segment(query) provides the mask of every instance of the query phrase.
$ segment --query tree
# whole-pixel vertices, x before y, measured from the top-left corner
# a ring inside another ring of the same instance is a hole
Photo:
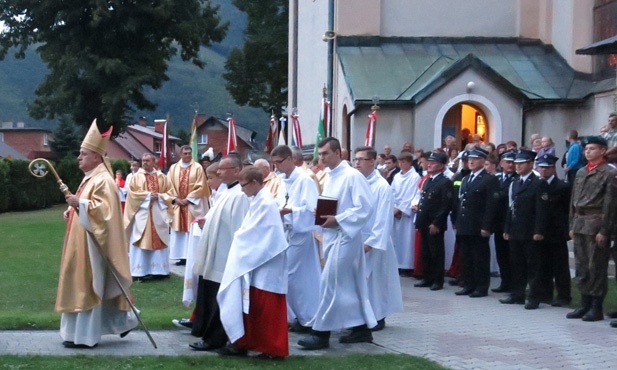
[[[52,151],[57,159],[60,160],[64,158],[68,155],[77,156],[79,153],[82,137],[80,130],[69,117],[65,116],[60,118],[59,125],[53,133],[53,140],[50,141],[50,146]]]
[[[268,114],[272,110],[278,111],[280,107],[286,105],[287,97],[286,91],[288,78],[288,21],[289,5],[287,0],[256,1],[246,0],[233,0],[236,7],[247,14],[248,22],[245,32],[245,44],[242,49],[236,48],[232,50],[225,64],[226,71],[223,75],[227,82],[226,87],[238,105],[263,108]]]
[[[202,68],[206,65],[199,55],[200,45],[209,46],[213,42],[220,42],[225,36],[228,23],[222,24],[217,12],[219,6],[213,6],[209,0],[75,0],[53,1],[27,0],[0,0],[0,20],[6,28],[0,32],[0,60],[4,58],[10,48],[16,48],[15,57],[24,58],[27,47],[33,44],[50,71],[36,91],[37,98],[28,106],[29,114],[35,118],[54,119],[56,115],[68,114],[80,125],[88,127],[95,117],[101,127],[114,126],[114,134],[120,133],[130,121],[130,114],[135,109],[152,110],[157,106],[144,96],[144,87],[159,88],[169,79],[166,73],[169,60],[179,52],[181,58]]]
[[[180,139],[180,140],[178,144],[179,146],[186,145],[190,145],[190,143],[191,133],[188,131],[184,129],[179,129],[172,134]]]

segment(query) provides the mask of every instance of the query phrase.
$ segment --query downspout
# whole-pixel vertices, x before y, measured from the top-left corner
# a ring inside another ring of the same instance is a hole
[[[333,67],[333,60],[334,38],[333,38],[328,41],[327,68],[327,94],[330,100],[331,104],[331,113],[333,110]],[[328,31],[334,31],[334,0],[328,0]],[[328,126],[326,136],[332,136],[332,131],[333,113],[329,120],[329,128]]]

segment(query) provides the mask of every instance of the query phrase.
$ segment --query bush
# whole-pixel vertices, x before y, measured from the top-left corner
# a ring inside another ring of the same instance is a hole
[[[56,167],[59,176],[68,187],[70,191],[74,194],[77,190],[84,176],[83,172],[79,168],[79,164],[77,158],[73,156],[67,156],[59,162]]]
[[[127,160],[123,159],[119,159],[117,160],[111,160],[111,166],[112,164],[113,173],[112,175],[115,179],[115,172],[119,170],[123,172],[123,178],[126,178],[127,175],[130,171],[130,164]]]
[[[13,160],[8,162],[9,166],[6,178],[8,185],[8,207],[7,211],[21,211],[45,208],[58,203],[63,200],[62,194],[58,190],[57,184],[53,176],[49,175],[44,178],[38,178],[31,175],[28,169],[30,161],[24,160]]]
[[[10,200],[10,195],[9,182],[8,177],[10,169],[10,161],[5,159],[0,159],[0,213],[6,212],[9,210]]]

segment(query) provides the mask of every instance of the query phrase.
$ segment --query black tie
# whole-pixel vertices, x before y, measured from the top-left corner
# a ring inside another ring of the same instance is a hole
[[[474,173],[470,174],[469,181],[470,184],[472,182],[474,178],[474,174],[472,174]]]

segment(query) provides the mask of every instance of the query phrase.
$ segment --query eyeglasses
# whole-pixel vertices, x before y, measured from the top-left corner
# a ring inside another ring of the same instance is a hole
[[[357,158],[353,158],[353,161],[357,161],[360,162],[365,161],[369,161],[373,159],[367,158],[361,158],[355,157]]]
[[[290,157],[288,156],[285,157],[279,160],[273,160],[273,162],[277,164],[281,164],[283,162],[288,158]]]
[[[224,170],[233,169],[237,167],[218,167],[219,170]]]
[[[241,187],[242,188],[246,186],[252,182],[253,181],[251,181],[244,183],[245,184],[240,183]]]

